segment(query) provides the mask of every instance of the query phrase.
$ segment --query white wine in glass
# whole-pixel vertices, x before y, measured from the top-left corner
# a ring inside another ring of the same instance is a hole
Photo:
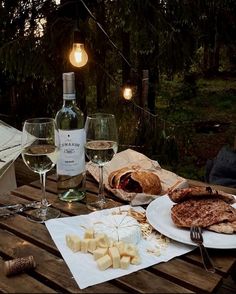
[[[46,192],[45,188],[46,180],[46,173],[50,170],[55,166],[57,160],[59,141],[58,134],[55,123],[54,119],[50,118],[33,118],[25,121],[23,126],[22,139],[22,157],[26,166],[34,172],[40,174],[40,180],[42,192],[41,207],[38,209],[31,211],[28,218],[33,221],[42,223],[49,219],[58,217],[60,215],[60,211],[56,209],[49,207],[49,204],[46,198]]]
[[[85,151],[87,156],[89,160],[98,165],[99,169],[99,185],[98,200],[91,203],[87,203],[87,207],[92,210],[97,210],[101,209],[106,208],[106,199],[104,195],[103,174],[103,166],[111,160],[118,149],[118,137],[116,123],[114,114],[97,113],[87,116],[85,124],[86,138]]]

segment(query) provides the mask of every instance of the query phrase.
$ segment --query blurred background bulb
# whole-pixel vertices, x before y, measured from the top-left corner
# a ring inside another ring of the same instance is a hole
[[[72,65],[76,67],[82,67],[86,64],[88,60],[88,56],[84,48],[84,44],[80,43],[73,43],[73,48],[70,54],[69,59]]]
[[[132,89],[129,87],[125,87],[123,91],[123,97],[127,100],[131,100],[132,98],[133,93],[132,95]]]

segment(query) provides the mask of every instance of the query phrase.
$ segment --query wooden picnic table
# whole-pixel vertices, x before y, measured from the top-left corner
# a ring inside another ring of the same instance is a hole
[[[236,262],[236,254],[234,250],[221,250],[209,249],[209,253],[216,267],[216,273],[209,273],[204,270],[198,248],[191,252],[182,256],[174,258],[167,262],[163,262],[140,271],[106,282],[80,290],[64,260],[51,238],[44,224],[33,223],[26,219],[27,211],[11,217],[0,219],[0,292],[7,293],[52,293],[56,292],[69,293],[87,292],[88,293],[128,293],[132,292],[143,293],[215,293],[220,287],[225,277],[229,276]],[[85,202],[67,203],[60,201],[57,195],[57,184],[55,175],[49,175],[47,181],[47,193],[48,199],[53,206],[61,210],[62,216],[72,216],[86,214],[90,212],[86,207]],[[0,205],[14,203],[26,203],[33,200],[40,200],[41,191],[39,181],[35,181],[29,184],[21,186],[14,190],[7,195],[0,195]],[[21,257],[33,255],[37,265],[35,270],[8,277],[4,273],[2,269],[5,260]],[[90,200],[95,199],[98,189],[98,184],[88,175],[86,184],[87,190],[87,196]],[[108,193],[109,203],[109,207],[118,206],[124,204],[119,199]],[[190,185],[204,185],[204,183],[193,181],[189,181]],[[230,192],[230,188],[225,188],[225,191]]]

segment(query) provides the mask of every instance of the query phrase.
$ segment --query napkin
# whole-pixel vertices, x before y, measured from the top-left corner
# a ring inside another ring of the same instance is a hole
[[[13,127],[0,120],[0,135],[1,139],[0,146],[0,177],[4,175],[4,174],[8,169],[17,157],[20,155],[21,151],[21,132]]]
[[[109,268],[103,272],[99,270],[91,254],[78,252],[74,253],[66,246],[65,236],[68,234],[75,234],[83,238],[85,227],[89,228],[102,217],[100,216],[123,212],[121,213],[124,214],[128,212],[131,207],[128,205],[94,212],[87,215],[82,215],[78,216],[53,219],[46,221],[45,224],[52,238],[56,245],[69,268],[75,280],[81,289],[117,278],[145,268],[161,262],[165,262],[175,257],[186,253],[194,249],[196,247],[183,244],[170,240],[166,243],[157,238],[157,233],[150,235],[147,240],[143,239],[137,244],[141,258],[141,264],[137,265],[130,265],[128,269],[117,269]],[[143,207],[136,207],[132,209],[139,211],[144,212]],[[154,254],[157,247],[160,254]]]
[[[103,174],[104,178],[104,182],[105,188],[111,192],[116,196],[121,199],[130,202],[132,206],[147,204],[156,198],[167,193],[168,188],[181,188],[188,187],[187,180],[170,171],[161,168],[161,167],[157,161],[152,160],[143,154],[138,152],[131,149],[126,150],[118,153],[114,156],[112,160],[105,165]],[[157,174],[160,179],[162,187],[161,195],[151,195],[143,193],[129,193],[124,191],[120,189],[112,189],[108,183],[108,177],[111,172],[119,169],[125,167],[130,167],[134,165],[138,165],[144,170],[150,171]],[[86,168],[95,179],[99,182],[99,170],[98,166],[90,161],[87,163]]]

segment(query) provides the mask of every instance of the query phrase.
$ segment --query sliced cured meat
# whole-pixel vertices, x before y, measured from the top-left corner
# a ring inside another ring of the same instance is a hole
[[[191,188],[186,188],[170,190],[168,191],[168,195],[172,201],[178,203],[186,200],[191,198],[194,199],[203,198],[207,198],[211,197],[214,198],[221,199],[228,203],[233,203],[235,202],[235,198],[233,195],[220,191],[215,190],[210,187],[193,187]]]
[[[223,222],[225,221],[232,222],[236,221],[236,209],[227,203],[220,199],[214,199],[211,198],[207,199],[199,199],[195,200],[191,199],[174,205],[171,209],[171,216],[173,221],[176,226],[180,227],[184,227],[199,226],[205,228],[217,223]]]

